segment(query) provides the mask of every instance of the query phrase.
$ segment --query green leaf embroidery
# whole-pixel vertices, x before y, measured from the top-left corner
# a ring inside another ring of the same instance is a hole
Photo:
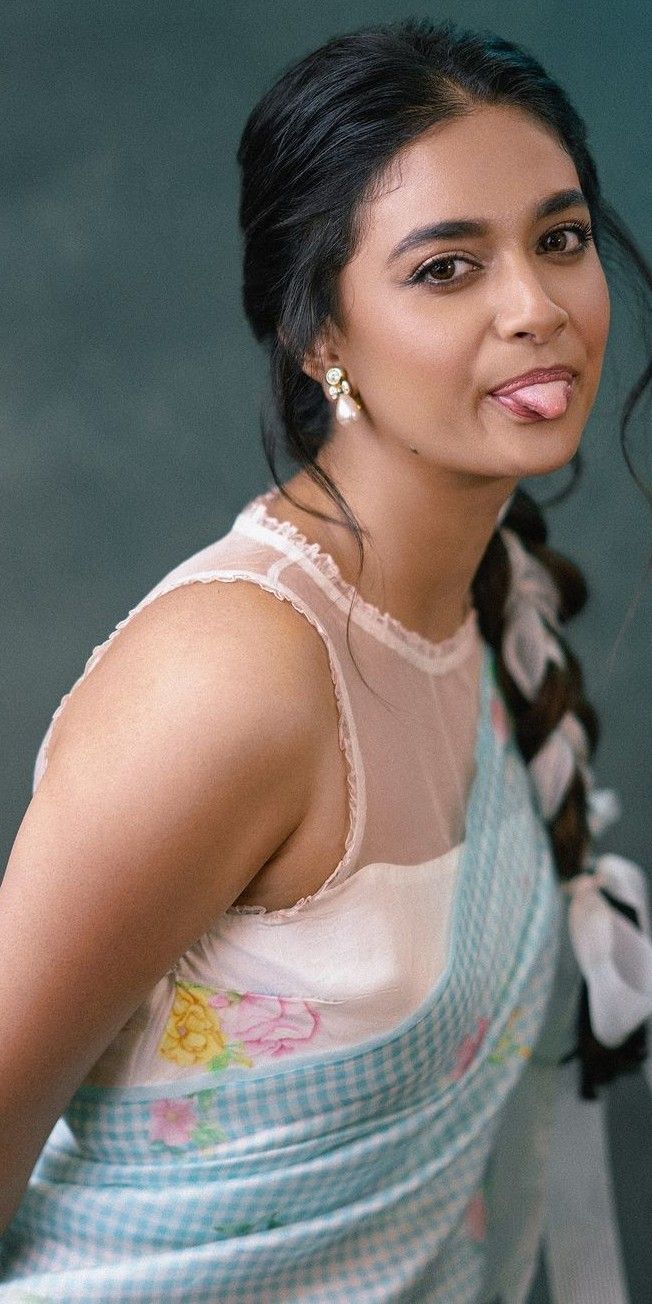
[[[531,1047],[525,1044],[516,1042],[512,1032],[514,1024],[522,1012],[522,1006],[518,1005],[513,1009],[508,1018],[506,1029],[501,1036],[494,1049],[488,1056],[489,1062],[502,1065],[509,1054],[515,1053],[526,1059],[531,1055]]]
[[[226,1045],[219,1055],[215,1056],[209,1061],[208,1066],[209,1070],[213,1072],[219,1071],[228,1067],[232,1064],[237,1064],[246,1067],[252,1067],[253,1061],[246,1053],[242,1042],[231,1042]]]
[[[211,1089],[206,1089],[196,1093],[195,1096],[199,1110],[202,1112],[211,1107],[214,1101],[214,1091]]]
[[[202,1147],[209,1146],[222,1141],[226,1140],[226,1134],[217,1126],[203,1121],[192,1133],[192,1141],[195,1146]]]

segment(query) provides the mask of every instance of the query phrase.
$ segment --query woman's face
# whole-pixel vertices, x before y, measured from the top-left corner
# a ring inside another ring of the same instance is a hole
[[[588,208],[578,200],[543,218],[536,216],[537,206],[560,191],[581,189],[575,165],[550,132],[518,109],[493,105],[428,130],[399,156],[383,194],[370,203],[361,244],[340,278],[343,327],[330,339],[378,439],[416,449],[423,459],[443,468],[485,476],[523,476],[544,473],[565,464],[574,455],[598,388],[610,317],[609,289],[593,242],[582,248],[581,237],[568,223],[590,223]],[[504,409],[488,392],[509,378],[530,370],[564,363],[578,372],[566,413],[553,419],[529,421]],[[428,236],[399,253],[396,247],[419,228],[462,218],[486,223],[486,233],[443,238]]]

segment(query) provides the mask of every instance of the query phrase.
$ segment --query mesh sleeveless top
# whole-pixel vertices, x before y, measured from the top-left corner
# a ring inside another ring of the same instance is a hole
[[[282,910],[232,906],[164,975],[95,1065],[51,1135],[4,1242],[0,1301],[28,1291],[44,1300],[367,1301],[427,1300],[444,1304],[487,1304],[499,1289],[504,1304],[524,1301],[534,1267],[541,1225],[554,1055],[538,1055],[550,1019],[562,906],[545,829],[535,811],[527,776],[473,609],[453,637],[435,644],[358,597],[351,611],[351,646],[363,680],[351,660],[345,633],[352,594],[332,558],[273,513],[275,489],[248,502],[226,535],[177,566],[148,593],[89,658],[79,683],[138,610],[172,588],[195,582],[249,582],[288,602],[319,632],[328,655],[347,779],[349,824],[342,857],[313,894]],[[35,761],[34,789],[45,771],[50,732],[70,693],[56,710]],[[507,1186],[515,1202],[502,1216]]]

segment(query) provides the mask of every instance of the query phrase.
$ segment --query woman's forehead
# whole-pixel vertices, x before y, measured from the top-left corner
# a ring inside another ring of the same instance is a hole
[[[412,224],[461,219],[475,219],[498,225],[524,223],[540,201],[555,190],[580,187],[575,164],[550,128],[514,106],[481,106],[460,117],[427,129],[396,156],[379,185],[375,186],[367,204],[360,251],[378,253],[393,246]]]

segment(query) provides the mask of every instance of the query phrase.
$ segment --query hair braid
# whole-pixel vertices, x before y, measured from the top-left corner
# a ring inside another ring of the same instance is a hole
[[[512,677],[502,655],[506,603],[511,581],[509,556],[499,529],[493,535],[474,578],[472,587],[482,634],[497,653],[497,672],[500,689],[513,718],[516,740],[528,765],[567,712],[573,713],[584,727],[589,743],[589,759],[593,758],[599,738],[599,720],[595,710],[585,695],[583,674],[579,661],[564,638],[556,634],[566,665],[564,669],[550,661],[537,696],[533,701],[526,698]],[[547,546],[547,527],[541,509],[532,497],[519,488],[501,525],[513,530],[526,548],[546,569],[552,578],[560,597],[560,621],[565,622],[583,608],[588,596],[587,585],[581,572],[573,562]],[[575,874],[590,845],[586,785],[578,770],[559,810],[548,826],[560,879],[567,879]]]
[[[514,681],[502,653],[503,635],[506,623],[505,610],[512,577],[508,552],[501,536],[503,526],[515,531],[525,548],[546,568],[559,594],[559,619],[562,624],[583,609],[588,597],[587,583],[577,565],[547,545],[547,527],[542,511],[534,499],[519,487],[500,528],[493,534],[475,576],[472,587],[482,635],[495,650],[498,684],[513,721],[515,738],[526,763],[530,763],[568,711],[583,725],[588,743],[588,761],[592,760],[599,742],[600,730],[598,715],[586,696],[581,665],[565,639],[556,630],[549,630],[557,639],[566,664],[564,668],[549,660],[536,698],[529,700]],[[596,1098],[595,1087],[626,1071],[634,1069],[647,1057],[647,1030],[643,1023],[617,1048],[606,1048],[597,1040],[590,1027],[587,983],[582,981],[576,1023],[577,1045],[565,1060],[579,1056],[581,1071],[581,1094],[588,1099]],[[587,786],[580,770],[576,768],[560,805],[547,827],[560,880],[572,879],[592,851]],[[632,920],[632,910],[607,893],[610,903]]]

